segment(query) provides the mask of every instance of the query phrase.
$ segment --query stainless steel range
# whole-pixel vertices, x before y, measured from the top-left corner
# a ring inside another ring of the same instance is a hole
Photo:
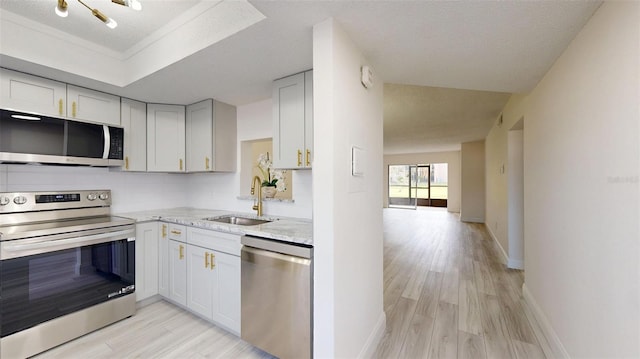
[[[111,195],[110,190],[0,193],[0,358],[21,358],[31,356],[119,320],[133,315],[135,311],[135,226],[133,220],[110,215]]]

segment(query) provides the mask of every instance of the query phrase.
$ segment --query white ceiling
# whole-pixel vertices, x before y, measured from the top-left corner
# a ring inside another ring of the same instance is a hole
[[[312,26],[329,17],[334,17],[369,59],[377,77],[387,83],[412,85],[405,90],[393,84],[385,102],[385,151],[397,148],[397,141],[415,143],[412,152],[459,144],[460,138],[473,139],[484,138],[506,98],[505,94],[447,91],[441,88],[447,88],[508,93],[527,92],[533,88],[598,7],[601,2],[585,1],[480,1],[249,1],[267,18],[251,26],[124,87],[79,76],[71,72],[53,69],[43,63],[36,64],[5,55],[0,56],[2,66],[24,71],[149,102],[189,104],[210,96],[237,106],[269,98],[271,80],[312,68]],[[111,32],[75,0],[68,0],[70,16],[64,20],[54,15],[55,0],[1,0],[0,8],[104,46],[115,52],[125,53],[167,23],[168,19],[187,13],[198,7],[215,6],[217,1],[178,1],[142,0],[143,12],[137,12],[112,4],[107,0],[90,0],[86,1],[118,21],[119,27]],[[402,100],[403,95],[421,99],[425,104],[404,107],[408,113],[400,114],[402,107],[388,103]],[[428,141],[417,148],[416,133]],[[433,101],[435,94],[446,95],[442,101]],[[440,89],[420,89],[415,86],[436,87]],[[472,101],[472,97],[489,101]],[[448,136],[458,130],[459,136]]]
[[[509,93],[429,87],[410,85],[384,84],[384,154],[394,154],[459,150],[461,143],[484,139],[495,120],[510,97]]]

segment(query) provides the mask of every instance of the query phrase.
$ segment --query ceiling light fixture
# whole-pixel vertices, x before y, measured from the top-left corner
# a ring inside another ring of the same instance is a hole
[[[97,9],[96,8],[92,8],[86,4],[81,0],[78,0],[81,4],[88,8],[93,14],[93,15],[106,24],[109,28],[113,29],[117,26],[117,22],[105,15]]]
[[[92,12],[93,15],[104,23],[110,28],[113,29],[117,26],[117,22],[103,13],[97,9],[89,6],[81,0],[76,0]],[[137,0],[111,0],[111,2],[120,5],[128,7],[134,10],[140,11],[142,7],[141,3]],[[68,17],[68,12],[67,8],[68,6],[66,0],[57,0],[58,3],[54,10],[57,15],[61,17]]]
[[[114,3],[132,8],[134,10],[139,11],[143,8],[142,7],[141,3],[137,0],[111,0],[113,4]]]
[[[67,17],[68,15],[67,4],[65,0],[58,0],[58,3],[56,7],[55,8],[55,12],[58,16],[63,17]]]

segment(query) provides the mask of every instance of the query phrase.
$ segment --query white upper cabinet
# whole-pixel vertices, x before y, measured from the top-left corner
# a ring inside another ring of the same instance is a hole
[[[67,85],[67,117],[83,120],[98,122],[110,125],[120,126],[120,97],[105,93],[71,85]]]
[[[313,144],[313,74],[311,70],[274,81],[272,94],[273,106],[273,164],[275,168],[293,169],[304,168],[311,168]]]
[[[147,106],[147,171],[164,172],[185,172],[185,106],[175,105],[149,104]]]
[[[128,171],[146,171],[147,151],[147,111],[145,103],[123,98],[122,97],[121,108],[121,124],[124,129],[124,163],[123,170]]]
[[[66,116],[66,85],[63,83],[14,71],[4,69],[0,69],[0,77],[1,87],[0,87],[2,107],[22,111],[54,116]]]
[[[5,69],[0,69],[1,95],[2,107],[22,111],[60,117],[66,117],[111,125],[120,126],[120,97],[51,80]]]
[[[215,171],[232,172],[236,170],[237,134],[237,119],[236,108],[237,107],[209,99],[187,106],[186,111],[186,132],[187,172],[206,172]]]

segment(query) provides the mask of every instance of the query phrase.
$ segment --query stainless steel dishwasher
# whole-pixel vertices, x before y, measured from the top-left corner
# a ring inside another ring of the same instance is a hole
[[[311,358],[313,334],[312,329],[313,247],[243,235],[241,241],[243,245],[241,256],[241,338],[251,344],[281,359],[294,358]]]

